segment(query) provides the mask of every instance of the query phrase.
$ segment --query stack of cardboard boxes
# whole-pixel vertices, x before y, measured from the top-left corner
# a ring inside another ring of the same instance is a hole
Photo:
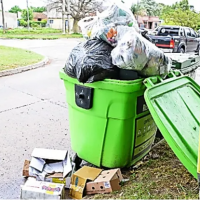
[[[43,199],[66,199],[65,190],[70,188],[69,193],[70,197],[77,199],[82,199],[83,195],[87,195],[101,193],[109,193],[121,189],[120,183],[123,179],[120,169],[104,170],[92,167],[84,166],[82,168],[75,172],[75,164],[71,160],[69,155],[67,151],[56,150],[46,149],[41,149],[37,148],[33,150],[32,155],[31,161],[25,160],[23,170],[23,176],[28,178],[25,185],[21,186],[21,199],[28,199],[32,198]]]

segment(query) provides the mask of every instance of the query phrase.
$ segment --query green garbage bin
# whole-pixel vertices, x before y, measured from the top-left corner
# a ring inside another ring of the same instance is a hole
[[[173,54],[169,54],[169,56],[172,60],[172,68],[175,69],[180,70],[183,74],[188,76],[195,80],[196,76],[197,69],[200,65],[200,57],[199,55],[189,54],[179,54],[171,53]]]
[[[90,84],[80,84],[77,80],[70,77],[62,71],[60,73],[60,77],[64,82],[67,93],[67,100],[68,106],[71,143],[72,148],[80,158],[97,166],[111,168],[131,166],[143,157],[148,153],[154,141],[157,128],[145,102],[144,97],[145,86],[143,83],[143,79],[139,79],[132,81],[106,80],[97,82]]]
[[[133,81],[125,81],[107,80],[90,84],[83,85],[71,78],[61,71],[60,76],[64,81],[67,92],[67,101],[69,105],[69,110],[70,130],[72,149],[77,153],[79,157],[95,165],[111,168],[128,166],[132,165],[144,156],[150,149],[155,137],[156,129],[156,124],[169,145],[179,159],[192,175],[197,179],[197,164],[199,137],[200,117],[200,86],[193,80],[190,77],[184,76],[178,71],[171,72],[164,81],[158,76],[148,78],[144,80],[140,79]]]

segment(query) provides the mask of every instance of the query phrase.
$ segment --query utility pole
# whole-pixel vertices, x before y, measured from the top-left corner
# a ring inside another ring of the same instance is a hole
[[[5,15],[4,11],[3,0],[0,0],[1,2],[2,18],[3,28],[3,33],[7,32],[6,31],[5,22],[5,17],[4,13]]]
[[[67,4],[68,18],[68,35],[70,32],[70,0],[68,0]]]
[[[29,12],[29,7],[28,0],[26,0],[27,2],[27,13],[28,25],[28,29],[30,32],[30,25]]]
[[[62,24],[63,34],[66,34],[66,28],[65,15],[65,4],[66,6],[65,0],[63,0],[62,5]]]

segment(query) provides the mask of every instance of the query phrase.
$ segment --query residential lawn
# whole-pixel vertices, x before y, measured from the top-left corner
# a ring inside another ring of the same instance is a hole
[[[63,35],[61,31],[59,30],[48,28],[34,28],[36,29],[31,29],[29,32],[28,29],[17,29],[7,30],[6,35],[5,33],[4,35],[2,30],[0,30],[0,38],[13,39],[35,39],[52,40],[62,38],[82,38],[82,35],[80,34],[67,34]]]
[[[198,185],[197,181],[185,168],[180,162],[165,142],[154,149],[148,157],[146,161],[139,162],[141,164],[138,169],[134,170],[123,171],[123,174],[125,174],[125,178],[130,178],[130,181],[123,186],[121,191],[110,193],[112,194],[104,194],[90,196],[86,196],[85,198],[98,199],[156,199],[198,199]]]
[[[43,56],[33,52],[26,50],[10,47],[0,46],[0,71],[17,68],[18,67],[26,66],[32,64],[39,62],[44,58]]]
[[[54,29],[50,28],[34,28],[29,30],[26,28],[17,28],[15,29],[11,29],[6,31],[6,34],[17,35],[21,35],[36,34],[44,34],[57,33],[61,33],[61,30]],[[4,33],[3,32],[2,28],[1,30],[0,28],[0,34]]]

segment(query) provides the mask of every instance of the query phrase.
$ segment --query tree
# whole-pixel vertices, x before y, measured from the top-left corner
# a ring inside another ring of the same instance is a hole
[[[37,12],[42,13],[46,11],[46,7],[31,7],[33,6],[29,7],[34,11],[32,12]]]
[[[6,31],[5,22],[4,7],[3,0],[0,0],[1,4],[1,11],[2,9],[1,13],[2,11],[2,17],[3,29],[3,33],[7,32]]]
[[[200,14],[193,12],[189,10],[183,10],[179,8],[180,9],[175,9],[177,10],[168,14],[163,15],[164,19],[166,25],[178,25],[183,26],[190,27],[196,30],[198,28],[198,24],[200,20]]]
[[[166,5],[160,5],[162,6],[161,11],[159,17],[162,19],[164,19],[165,15],[169,15],[170,13],[174,12],[174,8],[173,10],[172,6]]]
[[[176,10],[181,9],[179,10],[185,11],[190,10],[190,8],[188,0],[183,0],[179,2],[177,2],[171,6],[173,7],[172,8]]]
[[[22,15],[21,16],[23,20],[24,18],[24,21],[28,21],[28,18],[27,9],[23,9],[25,10],[22,10]],[[29,8],[29,20],[32,20],[33,18],[33,10]]]
[[[85,17],[92,15],[94,15],[101,7],[103,3],[103,1],[91,0],[69,0],[70,4],[70,9],[69,13],[67,12],[68,2],[69,1],[65,0],[66,5],[65,8],[66,11],[65,14],[70,14],[74,20],[73,27],[73,31],[74,33],[78,33],[79,31],[78,25],[78,21]],[[47,12],[53,9],[57,9],[57,11],[62,11],[62,1],[64,0],[51,0],[48,2],[52,2],[47,8]]]
[[[136,14],[141,15],[141,13],[145,14],[149,16],[159,16],[160,14],[161,9],[160,5],[153,0],[141,0],[140,3],[132,5],[131,9],[133,13],[133,14],[138,15]]]
[[[171,14],[171,13],[173,14],[175,12],[179,12],[180,10],[184,12],[187,11],[191,10],[190,9],[190,6],[188,0],[183,0],[179,2],[177,2],[175,3],[170,6],[168,5],[162,5],[161,13],[159,17],[163,19],[167,16]]]
[[[16,5],[10,9],[9,12],[12,13],[17,13],[22,11],[22,9],[20,9],[20,7]]]
[[[145,8],[140,4],[134,4],[131,6],[131,10],[135,17],[138,18],[138,16],[142,16],[147,15],[146,12]]]

